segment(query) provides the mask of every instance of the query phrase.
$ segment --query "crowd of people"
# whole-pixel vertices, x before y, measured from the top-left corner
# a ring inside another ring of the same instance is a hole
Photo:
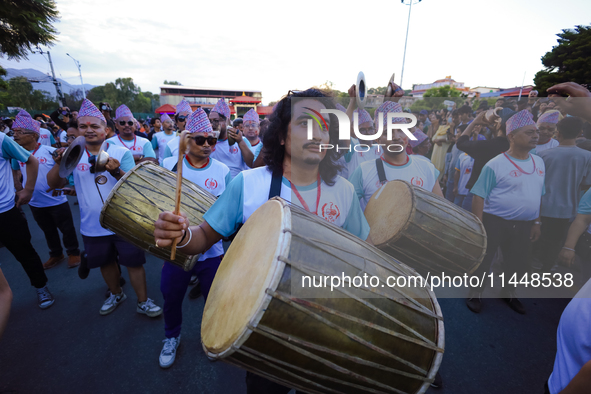
[[[279,196],[371,243],[369,225],[363,212],[370,198],[386,181],[404,180],[473,213],[483,223],[487,234],[487,253],[474,276],[488,272],[496,255],[504,273],[552,272],[558,263],[572,267],[577,252],[588,269],[591,250],[591,179],[591,93],[579,84],[567,83],[549,88],[549,98],[539,98],[534,94],[520,100],[499,98],[491,109],[485,100],[475,110],[470,100],[458,108],[425,110],[416,113],[418,124],[410,129],[413,139],[401,129],[381,134],[368,149],[358,149],[362,145],[351,126],[351,140],[339,140],[337,119],[325,114],[324,125],[313,122],[312,138],[308,136],[310,110],[339,109],[358,122],[358,131],[370,137],[388,126],[387,114],[405,112],[398,102],[403,91],[394,84],[393,93],[372,114],[355,105],[356,86],[349,88],[350,101],[346,109],[319,89],[291,92],[278,102],[269,118],[261,121],[254,108],[232,121],[229,105],[221,98],[211,110],[193,109],[184,99],[176,107],[176,113],[138,122],[125,104],[113,111],[108,102],[96,105],[85,99],[77,112],[63,106],[50,115],[50,120],[21,111],[14,120],[5,119],[1,142],[0,220],[13,226],[0,226],[0,240],[22,265],[37,293],[39,308],[47,309],[55,302],[44,271],[64,261],[62,242],[68,256],[68,267],[77,267],[81,279],[87,278],[90,269],[99,268],[109,291],[99,310],[101,315],[111,314],[126,298],[120,266],[126,266],[137,301],[137,312],[152,317],[164,314],[165,338],[158,362],[163,369],[173,365],[181,337],[183,299],[190,285],[199,282],[189,293],[206,298],[227,247],[222,241],[230,239],[254,211],[271,197]],[[165,302],[161,308],[148,295],[144,266],[146,253],[100,225],[99,214],[107,196],[124,174],[142,161],[151,161],[175,173],[182,164],[182,176],[218,197],[199,226],[188,222],[186,215],[163,212],[155,223],[155,246],[167,248],[173,245],[190,255],[202,254],[190,273],[167,261],[163,264],[160,289]],[[548,392],[555,394],[589,381],[591,365],[590,304],[583,296],[574,299],[565,311],[559,327],[557,356],[554,371],[548,382]],[[44,264],[35,250],[21,206],[29,204],[34,218],[44,234],[51,254]],[[85,152],[70,176],[64,179],[59,170],[65,148],[81,135],[85,140]],[[250,373],[246,376],[250,392],[289,392],[287,388]],[[7,321],[11,295],[0,269],[0,334]],[[81,251],[66,195],[77,195],[84,252]],[[473,313],[481,313],[483,286],[470,289],[465,303]],[[522,314],[527,313],[515,290],[505,290],[502,297],[511,309]],[[104,173],[95,173],[96,156],[106,140],[109,158]],[[591,298],[590,281],[579,291]],[[399,150],[379,149],[390,143],[403,147]],[[339,150],[318,149],[326,144],[342,146]],[[407,123],[406,117],[394,117],[391,123]],[[580,316],[586,316],[588,326],[580,325]],[[179,150],[186,145],[185,155],[179,160]]]

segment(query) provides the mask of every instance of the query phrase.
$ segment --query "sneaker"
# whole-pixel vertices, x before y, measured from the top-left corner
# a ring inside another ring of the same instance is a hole
[[[511,309],[520,314],[526,314],[526,312],[525,308],[521,302],[517,298],[513,297],[509,297],[507,298],[503,298],[503,301],[508,304]]]
[[[482,304],[481,297],[481,293],[475,292],[470,292],[469,294],[469,298],[467,298],[465,302],[467,306],[472,312],[476,313],[480,313]]]
[[[42,287],[44,288],[36,289],[37,292],[38,304],[41,309],[46,309],[50,307],[55,301],[55,300],[50,292],[47,287],[47,286]]]
[[[159,364],[161,368],[169,368],[174,363],[176,356],[176,351],[180,343],[181,335],[177,336],[179,337],[167,338],[162,342],[164,343],[159,359]]]
[[[126,280],[122,277],[120,277],[120,285],[121,289],[126,283]],[[108,298],[110,295],[110,290],[108,286],[105,293],[105,298]]]
[[[88,277],[90,270],[88,267],[87,260],[87,255],[85,251],[84,250],[81,254],[80,259],[80,264],[78,267],[78,274],[80,278],[81,279],[85,279]]]
[[[138,301],[137,308],[137,312],[140,313],[145,314],[150,317],[156,317],[162,314],[162,308],[158,306],[149,298],[144,302],[140,303]]]
[[[192,275],[190,280],[189,285],[193,286],[194,285],[197,283],[198,283],[198,277],[196,275]]]
[[[100,310],[100,314],[102,315],[106,315],[114,311],[120,303],[122,303],[127,298],[123,291],[119,294],[113,294],[111,293],[109,297],[104,303]]]
[[[68,268],[74,268],[79,266],[81,261],[80,255],[69,255],[68,260]]]
[[[62,255],[55,257],[50,257],[43,265],[44,270],[46,270],[54,267],[66,257],[62,254]]]
[[[199,298],[202,294],[200,283],[197,283],[190,291],[188,296],[190,300],[191,299],[195,299]]]

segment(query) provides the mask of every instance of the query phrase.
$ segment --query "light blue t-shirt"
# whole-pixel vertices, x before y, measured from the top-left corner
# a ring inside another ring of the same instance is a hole
[[[239,173],[230,183],[222,194],[205,214],[204,218],[215,231],[226,237],[236,232],[240,224],[244,223],[256,208],[267,201],[272,177],[266,166]],[[364,240],[369,236],[370,229],[351,184],[339,176],[334,186],[329,187],[323,181],[321,187],[321,197],[318,209],[318,216],[322,217],[329,221],[337,219],[342,228]],[[315,205],[317,182],[297,189],[308,206]],[[349,203],[346,211],[347,217],[335,218],[334,212],[338,211],[340,216],[341,210],[337,207],[345,208],[338,198],[343,196],[335,196],[332,192],[337,190],[342,191]],[[289,181],[283,176],[280,196],[284,199],[291,202],[292,193]],[[249,179],[257,179],[257,182],[248,182],[245,186],[245,176]],[[295,205],[302,206],[299,200],[294,202]],[[250,191],[245,197],[245,189]]]
[[[16,160],[22,162],[27,162],[31,154],[17,143],[8,137],[4,133],[0,133],[0,144],[1,148],[0,161],[0,213],[6,212],[14,207],[15,203],[15,196],[14,179],[12,173],[12,169],[11,160]]]
[[[128,141],[123,139],[118,135],[114,136],[106,141],[115,145],[122,146],[126,148],[131,151],[132,155],[142,155],[146,158],[156,158],[156,156],[151,142],[147,139],[140,137],[134,135],[134,139]]]

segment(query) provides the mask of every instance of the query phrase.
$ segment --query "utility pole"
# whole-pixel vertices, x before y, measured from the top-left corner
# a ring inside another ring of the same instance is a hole
[[[55,86],[57,94],[58,103],[60,107],[64,106],[65,99],[61,90],[61,85],[57,80],[55,74],[53,65],[49,51],[45,52],[40,49],[39,48],[39,53],[42,54],[46,53],[48,55],[48,59],[51,69],[53,82]]]
[[[81,66],[79,62],[70,55],[68,54],[70,53],[66,53],[66,55],[72,58],[76,65],[79,71],[80,81],[81,79],[82,91],[83,96],[84,100],[86,98],[84,86],[81,71]]]
[[[404,71],[406,52],[408,36],[409,31],[410,21],[412,6],[413,4],[417,4],[423,0],[419,0],[415,3],[416,0],[410,0],[409,4],[405,4],[405,0],[401,0],[401,3],[405,5],[409,5],[409,12],[408,16],[407,27],[403,57],[402,69],[401,73],[400,86],[402,89],[402,86]]]

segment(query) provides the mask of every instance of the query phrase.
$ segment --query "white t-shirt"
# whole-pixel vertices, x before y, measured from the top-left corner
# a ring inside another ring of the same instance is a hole
[[[82,155],[81,159],[70,178],[71,182],[76,188],[79,204],[81,221],[80,228],[81,234],[90,237],[96,237],[112,235],[114,233],[102,227],[99,221],[100,213],[104,203],[112,189],[118,181],[106,171],[98,175],[106,176],[107,180],[106,184],[98,185],[98,191],[95,181],[95,174],[90,174],[89,152],[85,151]],[[113,158],[120,162],[120,169],[125,172],[131,170],[135,164],[131,151],[123,147],[109,143],[108,147],[106,152]]]
[[[469,191],[466,187],[467,183],[470,178],[472,172],[474,161],[472,157],[465,153],[463,153],[458,159],[455,168],[455,170],[459,171],[458,194],[463,196],[467,195]]]
[[[160,165],[162,165],[165,158],[165,153],[168,142],[175,138],[175,133],[167,134],[163,131],[161,131],[154,134],[152,138],[152,146],[154,149],[158,148],[158,157]],[[178,144],[177,147],[178,150]]]
[[[532,153],[537,154],[538,154],[546,150],[557,147],[559,145],[559,141],[555,140],[556,139],[551,138],[547,143],[539,145],[536,146],[532,152]]]
[[[54,144],[55,142],[55,138],[54,140],[53,136],[49,130],[42,128],[40,128],[39,138],[38,142],[42,144],[42,145],[51,146],[52,144],[52,139]]]
[[[225,190],[227,184],[231,181],[230,170],[226,165],[214,159],[210,159],[208,164],[203,168],[195,168],[189,165],[186,158],[183,161],[183,169],[182,174],[184,178],[192,182],[211,193],[217,197]],[[222,241],[220,240],[207,251],[201,255],[198,261],[202,261],[206,259],[223,255],[224,253]],[[177,163],[177,159],[171,157],[164,160],[163,167],[171,171]]]
[[[545,192],[545,168],[543,160],[538,156],[530,154],[527,160],[519,160],[502,153],[486,163],[477,181],[471,190],[472,193],[485,199],[484,212],[500,217],[506,220],[517,220],[526,221],[538,219],[540,212],[541,197]]]
[[[121,146],[131,151],[132,155],[142,155],[148,158],[156,158],[151,142],[148,139],[134,135],[134,139],[129,141],[124,140],[118,135],[115,136],[106,140],[111,144]]]
[[[263,147],[263,144],[261,140],[259,139],[258,143],[254,145],[250,145],[250,149],[254,156],[253,161],[256,160],[261,151]]]
[[[364,141],[361,144],[357,138],[351,138],[350,149],[352,149],[343,156],[346,164],[348,177],[350,178],[360,164],[369,161],[374,161],[382,155],[384,147],[374,146],[372,141]]]
[[[59,142],[63,144],[67,144],[68,140],[67,139],[67,132],[65,130],[61,130],[59,136]]]
[[[579,291],[566,307],[561,317],[557,332],[557,351],[552,374],[548,381],[549,390],[551,394],[557,394],[565,388],[586,363],[591,360],[591,280],[589,280]]]
[[[421,156],[413,155],[409,155],[407,164],[399,166],[394,166],[383,160],[384,168],[387,181],[399,180],[403,180],[431,192],[436,184],[439,172],[429,160]],[[364,210],[371,197],[382,185],[380,182],[377,170],[376,160],[362,162],[349,179],[354,186],[362,208]]]
[[[50,207],[62,204],[67,202],[67,199],[65,195],[61,195],[56,197],[52,196],[52,192],[46,192],[49,188],[47,180],[47,175],[55,163],[51,154],[56,149],[54,148],[39,144],[37,149],[33,151],[29,151],[38,159],[39,165],[38,174],[33,195],[29,203],[32,207],[41,208]],[[15,170],[21,170],[23,178],[23,187],[26,183],[27,177],[26,166],[25,162],[14,160],[12,162],[12,168]]]
[[[230,169],[232,178],[242,171],[249,169],[249,167],[244,162],[241,151],[237,142],[230,146],[227,139],[225,140],[218,140],[214,150],[211,155],[211,157],[227,165]],[[249,141],[245,138],[242,139],[250,149],[251,147]]]

